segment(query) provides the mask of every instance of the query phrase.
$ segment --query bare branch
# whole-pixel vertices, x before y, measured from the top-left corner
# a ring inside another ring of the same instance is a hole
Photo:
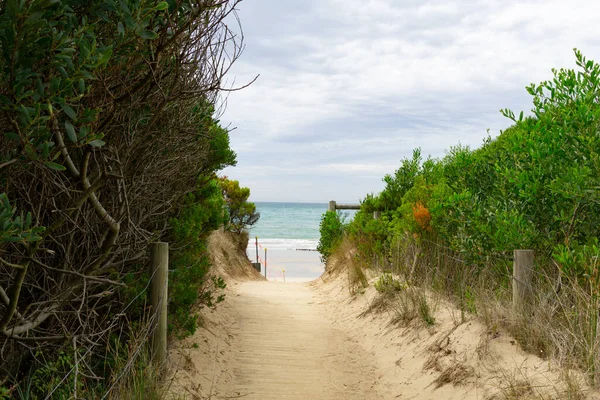
[[[18,161],[18,159],[16,158],[14,158],[10,160],[0,164],[0,169],[2,169],[9,166]]]

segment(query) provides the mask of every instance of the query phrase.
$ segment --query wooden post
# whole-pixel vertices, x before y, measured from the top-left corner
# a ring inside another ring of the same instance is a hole
[[[266,279],[267,277],[267,248],[263,249],[265,250],[265,257],[264,261],[265,265],[265,270],[264,275]]]
[[[381,211],[374,211],[373,215],[373,219],[377,220],[380,219],[381,215]]]
[[[361,207],[360,204],[340,204],[336,203],[336,209],[339,210],[360,210]]]
[[[259,262],[259,258],[258,243],[258,236],[255,236],[255,240],[256,254],[256,260],[257,264]]]
[[[169,247],[168,243],[162,242],[157,242],[150,245],[150,269],[151,283],[150,287],[151,299],[151,305],[153,314],[153,324],[151,332],[151,345],[152,359],[160,368],[166,364],[167,352],[167,325],[168,271],[168,255]]]
[[[335,212],[336,210],[336,201],[330,201],[329,204],[328,211],[332,211]]]
[[[513,308],[516,310],[522,310],[523,307],[532,296],[532,278],[534,262],[534,250],[514,250],[513,277]]]

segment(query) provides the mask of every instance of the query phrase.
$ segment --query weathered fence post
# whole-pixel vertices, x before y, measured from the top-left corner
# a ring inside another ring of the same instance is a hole
[[[532,295],[532,278],[534,262],[534,250],[514,250],[513,275],[513,308],[520,311]]]
[[[259,260],[259,251],[258,236],[255,236],[255,240],[256,256],[256,261],[258,264]]]
[[[336,210],[336,201],[329,201],[328,211],[332,211],[335,212]]]
[[[377,220],[381,218],[381,211],[374,211],[373,215],[373,219]]]
[[[151,344],[152,360],[159,366],[165,366],[167,355],[167,319],[168,277],[168,255],[169,247],[168,243],[162,242],[152,243],[150,249],[150,269],[151,283],[150,287],[151,297],[151,304],[153,315],[153,323],[151,333]]]

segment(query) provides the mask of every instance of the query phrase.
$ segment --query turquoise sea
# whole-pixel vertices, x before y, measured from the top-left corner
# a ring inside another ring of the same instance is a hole
[[[324,267],[316,250],[319,239],[319,225],[322,214],[326,212],[328,207],[327,203],[294,203],[256,202],[257,210],[261,215],[257,224],[250,229],[250,239],[247,251],[248,257],[255,262],[257,258],[255,237],[258,237],[258,260],[262,265],[262,271],[264,275],[265,248],[266,250],[267,279],[281,281],[285,278],[286,282],[312,280],[319,277],[324,271]]]

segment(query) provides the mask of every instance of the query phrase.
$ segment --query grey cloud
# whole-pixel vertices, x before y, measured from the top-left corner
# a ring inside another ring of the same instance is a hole
[[[232,133],[232,144],[239,157],[238,167],[224,172],[251,188],[255,200],[325,201],[332,198],[354,201],[368,193],[382,189],[381,178],[396,169],[402,157],[410,156],[413,148],[422,147],[424,154],[441,157],[446,149],[459,143],[477,147],[490,132],[494,136],[511,124],[497,112],[502,108],[529,111],[531,101],[524,88],[527,84],[550,78],[552,67],[574,67],[572,48],[579,47],[591,58],[598,58],[600,47],[595,21],[600,10],[600,4],[594,1],[530,0],[449,0],[326,0],[316,1],[246,0],[241,4],[239,13],[244,29],[247,47],[244,55],[233,69],[230,81],[247,82],[260,72],[261,78],[249,88],[230,95],[222,122],[239,128]]]

